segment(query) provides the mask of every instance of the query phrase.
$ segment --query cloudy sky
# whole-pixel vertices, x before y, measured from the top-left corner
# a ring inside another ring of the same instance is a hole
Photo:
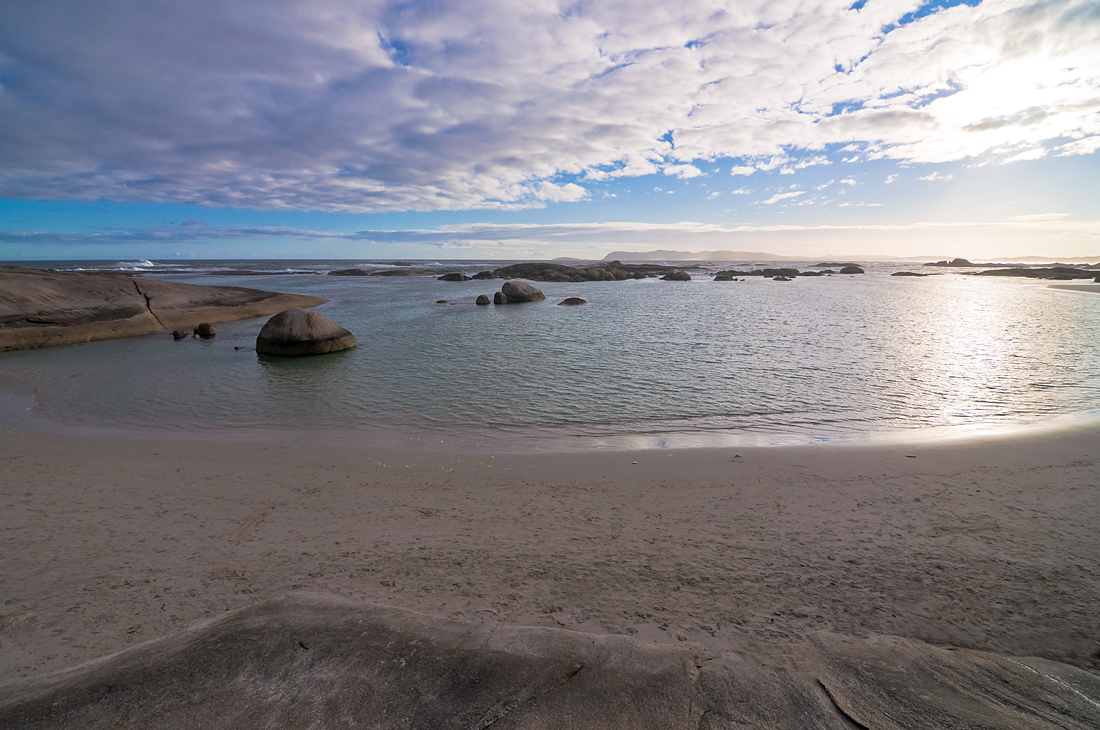
[[[0,259],[224,257],[477,258],[601,257],[612,249],[748,250],[790,255],[1100,256],[1100,4],[1095,1],[791,0],[529,0],[0,0]]]

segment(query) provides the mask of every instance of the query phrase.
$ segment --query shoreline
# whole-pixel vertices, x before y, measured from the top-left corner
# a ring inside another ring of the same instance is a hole
[[[304,442],[222,442],[82,436],[0,430],[0,458],[7,476],[0,490],[0,538],[3,542],[0,684],[73,666],[263,600],[305,594],[324,595],[485,625],[553,626],[587,634],[623,634],[647,644],[694,642],[711,651],[792,654],[819,632],[856,636],[894,636],[1015,656],[1037,656],[1099,671],[1100,556],[1094,530],[1100,519],[1100,428],[1094,425],[1050,432],[980,437],[951,442],[528,453],[440,453]]]

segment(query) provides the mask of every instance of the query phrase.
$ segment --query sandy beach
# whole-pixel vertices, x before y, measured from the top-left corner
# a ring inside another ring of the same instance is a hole
[[[940,645],[1051,659],[1093,671],[1100,670],[1100,498],[1100,429],[1089,429],[891,446],[830,446],[495,455],[406,453],[303,442],[275,443],[104,438],[7,431],[0,433],[0,642],[0,684],[77,665],[269,598],[323,595],[486,625],[562,627],[578,632],[626,635],[647,644],[694,642],[712,651],[783,655],[821,632],[859,637],[899,636]]]

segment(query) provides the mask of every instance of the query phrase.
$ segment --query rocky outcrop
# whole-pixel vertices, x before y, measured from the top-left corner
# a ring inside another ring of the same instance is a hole
[[[440,281],[457,282],[471,281],[471,277],[459,272],[454,272],[441,275],[436,278]]]
[[[890,276],[899,277],[924,277],[933,275],[934,274],[905,271],[901,271],[897,272],[893,272]]]
[[[661,277],[662,280],[669,281],[691,281],[692,278],[688,272],[681,270],[675,270]]]
[[[291,308],[274,316],[263,326],[256,340],[256,350],[259,354],[286,357],[312,356],[337,352],[356,347],[357,341],[353,334],[315,311]]]
[[[1021,277],[1028,278],[1058,280],[1092,279],[1096,276],[1096,271],[1080,269],[1073,267],[1056,267],[1037,267],[1033,268],[1023,267],[1018,267],[986,270],[974,273],[983,276]]]
[[[545,300],[545,295],[538,289],[530,284],[520,281],[508,281],[502,287],[501,292],[506,299],[505,303],[511,304],[518,303],[525,303]]]
[[[839,272],[841,274],[864,274],[865,272],[861,267],[853,265],[842,267]]]
[[[569,297],[560,302],[559,301],[559,306],[576,306],[583,305],[587,304],[587,300],[577,297]]]
[[[693,644],[643,644],[625,636],[589,634],[559,629],[470,624],[348,602],[298,599],[262,603],[74,669],[0,687],[0,726],[8,730],[107,730],[122,726],[155,730],[368,727],[383,730],[402,728],[508,729],[571,728],[690,730],[730,728],[949,728],[1093,730],[1100,725],[1100,675],[1051,661],[937,647],[896,637],[855,638],[822,633],[794,645],[716,654]]]
[[[177,329],[191,329],[201,322],[214,323],[269,315],[292,306],[315,306],[326,301],[318,297],[293,295],[236,287],[190,285],[128,275],[49,271],[19,267],[0,267],[0,351],[27,349],[149,334]]]

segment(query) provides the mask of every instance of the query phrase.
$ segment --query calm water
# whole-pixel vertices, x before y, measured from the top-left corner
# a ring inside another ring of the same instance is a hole
[[[331,300],[319,310],[357,335],[360,347],[338,355],[297,360],[260,359],[251,348],[264,319],[220,324],[217,339],[173,341],[169,334],[37,351],[0,354],[0,387],[34,389],[33,420],[58,428],[163,430],[240,438],[267,428],[388,444],[491,449],[773,443],[867,438],[887,433],[910,436],[954,430],[992,430],[1100,414],[1100,295],[1053,290],[1041,282],[961,276],[954,273],[917,279],[888,276],[915,265],[869,264],[865,275],[801,278],[785,284],[761,278],[722,283],[701,275],[691,282],[637,281],[539,285],[549,301],[529,305],[477,307],[475,296],[498,289],[502,281],[441,282],[432,277],[330,277],[299,273],[348,267],[350,262],[221,262],[175,269],[164,278],[192,283],[224,284],[320,295]],[[206,273],[229,268],[272,269],[289,273],[261,277]],[[476,272],[491,265],[439,263],[438,270]],[[588,299],[586,307],[554,306],[568,295]]]

